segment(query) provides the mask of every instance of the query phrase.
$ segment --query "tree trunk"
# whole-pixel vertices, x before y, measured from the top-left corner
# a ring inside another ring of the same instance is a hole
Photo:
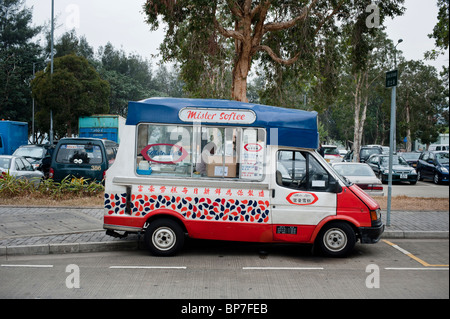
[[[232,99],[238,101],[244,102],[248,102],[247,93],[247,79],[250,68],[250,62],[242,57],[241,56],[239,60],[236,64],[233,70],[232,94]]]

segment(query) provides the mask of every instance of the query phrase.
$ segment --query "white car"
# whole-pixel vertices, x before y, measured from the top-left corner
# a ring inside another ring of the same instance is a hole
[[[320,152],[323,156],[325,160],[329,163],[334,163],[341,162],[342,160],[342,158],[338,148],[334,145],[322,145],[321,148],[321,152]]]
[[[339,174],[346,178],[351,182],[355,184],[365,191],[368,194],[372,196],[384,196],[384,192],[382,182],[376,176],[374,172],[371,167],[367,164],[363,163],[342,162],[340,163],[333,163],[332,166]]]
[[[7,174],[17,178],[24,178],[29,180],[33,182],[37,187],[44,176],[43,172],[35,170],[33,167],[25,158],[16,156],[0,156],[0,178]]]

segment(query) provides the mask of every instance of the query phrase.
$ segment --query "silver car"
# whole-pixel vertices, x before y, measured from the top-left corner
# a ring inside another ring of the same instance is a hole
[[[40,171],[35,170],[33,167],[25,158],[17,156],[0,156],[0,178],[2,177],[1,175],[9,174],[10,175],[17,178],[24,178],[29,180],[33,182],[37,186],[43,178],[44,174]]]
[[[383,186],[381,181],[376,176],[371,167],[367,164],[363,163],[345,162],[339,163],[333,163],[332,166],[339,174],[346,178],[351,182],[355,184],[365,191],[368,194],[372,196],[384,196]]]

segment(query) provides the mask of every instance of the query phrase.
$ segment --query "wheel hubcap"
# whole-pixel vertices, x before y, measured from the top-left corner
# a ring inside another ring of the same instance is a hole
[[[176,235],[170,228],[162,227],[160,228],[159,228],[153,233],[152,240],[153,245],[158,249],[162,251],[166,251],[169,250],[175,245],[176,241]]]
[[[347,244],[347,237],[345,233],[340,229],[336,228],[332,228],[326,232],[323,240],[325,245],[329,250],[334,252],[338,252],[344,249]]]

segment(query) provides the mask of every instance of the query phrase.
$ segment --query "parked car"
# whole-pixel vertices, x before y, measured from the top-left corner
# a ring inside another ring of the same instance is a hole
[[[418,178],[416,170],[408,164],[406,160],[401,156],[397,155],[393,155],[392,178],[392,182],[408,182],[412,185],[416,185]],[[369,158],[367,162],[373,170],[378,178],[384,183],[388,183],[389,173],[389,155],[386,155],[373,155]]]
[[[50,171],[50,177],[59,182],[68,176],[72,176],[78,178],[82,177],[91,181],[102,181],[105,176],[106,170],[114,163],[118,147],[118,144],[112,141],[90,138],[64,138],[59,141],[55,149],[52,159]]]
[[[324,145],[319,149],[319,153],[323,156],[325,160],[329,163],[341,162],[342,160],[341,156],[337,147],[338,146],[332,145]]]
[[[357,185],[367,193],[372,196],[384,196],[383,185],[379,178],[377,178],[374,172],[368,164],[364,163],[348,163],[342,162],[340,163],[333,163],[332,166],[339,174],[346,178],[351,182]]]
[[[383,154],[383,148],[379,146],[362,146],[360,152],[360,162],[366,162],[369,158],[371,156],[375,154]]]
[[[22,178],[27,179],[33,182],[37,187],[45,175],[42,172],[34,169],[33,167],[25,158],[17,156],[12,155],[2,155],[0,158],[0,178],[4,178],[4,175],[8,174],[16,178]]]
[[[434,145],[430,145],[428,151],[449,151],[449,144],[432,144]]]
[[[362,163],[366,162],[368,158],[372,155],[377,154],[383,154],[383,150],[382,147],[376,146],[362,146],[360,150],[360,162]],[[347,162],[353,162],[354,153],[353,149],[352,151],[348,152],[342,161]]]
[[[415,168],[417,167],[417,164],[421,153],[417,152],[404,152],[400,154],[408,163],[411,166]]]
[[[449,152],[437,151],[426,151],[421,154],[417,165],[417,169],[419,177],[419,180],[427,179],[431,179],[436,184],[443,182],[449,183]]]
[[[49,177],[49,171],[51,163],[51,158],[54,148],[47,144],[45,145],[25,145],[21,146],[15,151],[13,155],[23,157],[27,159],[32,165],[34,169],[39,170],[43,172],[45,177]]]

